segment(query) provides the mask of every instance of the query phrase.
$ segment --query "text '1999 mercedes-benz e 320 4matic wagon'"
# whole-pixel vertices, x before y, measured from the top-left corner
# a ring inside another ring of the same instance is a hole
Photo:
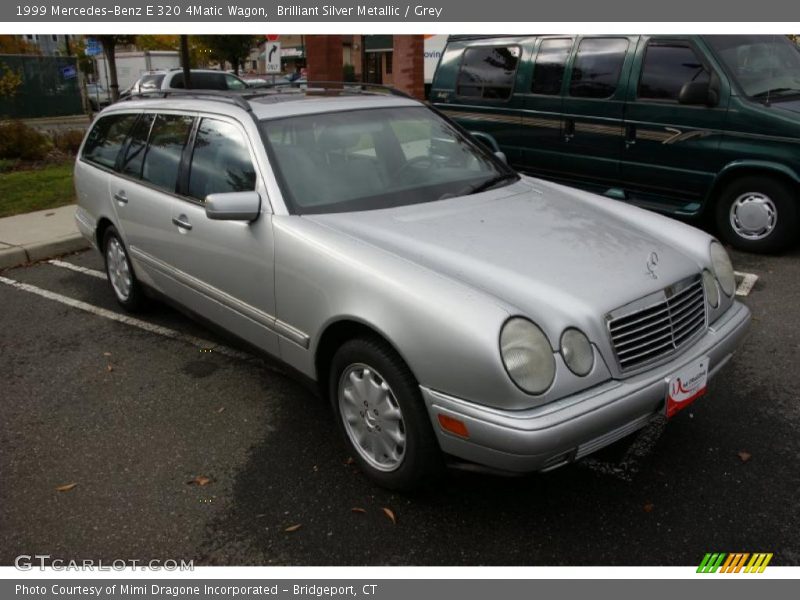
[[[307,88],[235,93],[184,92],[120,102],[102,111],[84,140],[75,168],[79,229],[103,253],[112,290],[123,307],[135,310],[147,292],[165,296],[283,362],[314,382],[331,402],[339,428],[363,472],[383,486],[404,490],[430,478],[449,457],[508,472],[543,471],[572,462],[646,425],[651,419],[672,415],[705,392],[707,381],[729,361],[751,318],[748,309],[734,299],[734,274],[727,252],[710,235],[670,219],[593,194],[519,175],[459,127],[412,98],[360,86],[318,87],[310,82]]]

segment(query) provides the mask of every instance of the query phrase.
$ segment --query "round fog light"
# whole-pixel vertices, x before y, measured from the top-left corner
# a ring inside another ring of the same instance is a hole
[[[586,335],[579,330],[574,328],[568,328],[563,333],[561,337],[561,353],[569,369],[575,374],[579,376],[586,376],[592,369],[594,362],[594,353],[590,342]]]

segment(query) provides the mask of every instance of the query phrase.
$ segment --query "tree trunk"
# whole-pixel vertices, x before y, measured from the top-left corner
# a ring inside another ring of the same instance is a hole
[[[116,43],[112,36],[103,36],[102,41],[101,39],[104,54],[108,68],[109,78],[109,90],[110,88],[112,102],[115,102],[119,100],[119,88],[117,70],[115,59],[115,47]]]

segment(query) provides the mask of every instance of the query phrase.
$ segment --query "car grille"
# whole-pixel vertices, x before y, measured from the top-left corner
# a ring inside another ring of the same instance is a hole
[[[609,313],[607,320],[613,346],[621,371],[629,371],[673,354],[693,340],[706,326],[706,302],[701,276],[693,276],[668,287],[654,294]]]

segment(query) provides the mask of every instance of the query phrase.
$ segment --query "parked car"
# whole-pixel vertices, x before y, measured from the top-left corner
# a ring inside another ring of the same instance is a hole
[[[385,487],[407,489],[435,475],[446,455],[508,472],[547,470],[569,463],[691,403],[729,360],[751,320],[748,309],[735,300],[734,271],[723,245],[702,231],[651,212],[551,182],[518,175],[464,131],[416,100],[402,96],[315,87],[306,91],[278,90],[202,97],[182,94],[116,103],[101,113],[83,142],[75,166],[78,228],[103,255],[112,291],[123,308],[135,310],[148,293],[167,297],[292,367],[330,399],[344,440],[364,473]]]
[[[108,90],[98,83],[86,83],[86,92],[88,101],[92,111],[97,112],[103,107],[108,106],[111,102],[111,96]]]
[[[199,90],[218,90],[218,91],[247,89],[251,87],[262,87],[257,82],[251,86],[244,80],[232,74],[223,71],[213,70],[192,69],[190,73],[192,89]],[[146,73],[129,89],[121,97],[156,91],[165,91],[185,89],[183,69],[175,69],[167,71]]]
[[[742,35],[633,35],[541,36],[487,37],[451,36],[434,78],[431,100],[443,112],[466,127],[492,135],[515,168],[672,215],[713,218],[721,237],[737,248],[753,251],[778,251],[797,241],[800,227],[800,50],[784,36]]]

